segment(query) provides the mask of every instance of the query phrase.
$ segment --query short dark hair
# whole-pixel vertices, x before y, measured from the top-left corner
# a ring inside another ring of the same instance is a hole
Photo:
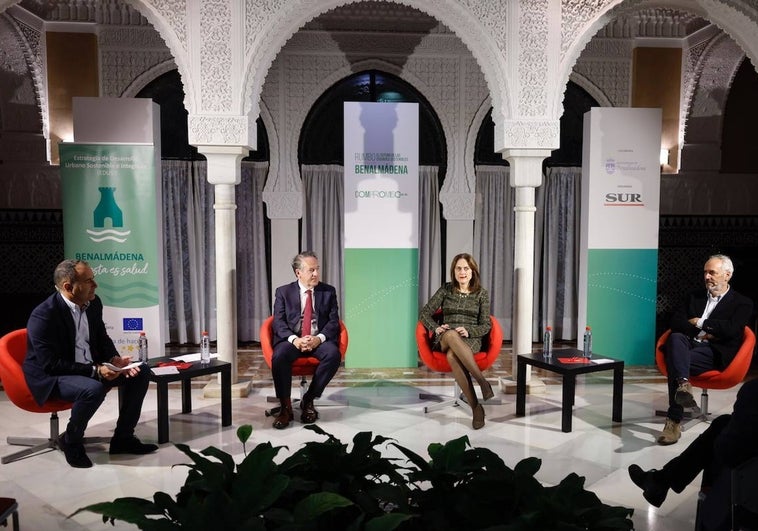
[[[72,282],[76,280],[77,273],[76,268],[79,264],[83,264],[85,266],[89,266],[88,262],[80,260],[66,259],[57,265],[54,272],[54,281],[56,288],[60,288],[66,282]]]
[[[295,256],[292,261],[292,266],[293,272],[302,269],[304,260],[307,258],[313,258],[318,260],[317,256],[314,252],[310,251],[303,251]]]

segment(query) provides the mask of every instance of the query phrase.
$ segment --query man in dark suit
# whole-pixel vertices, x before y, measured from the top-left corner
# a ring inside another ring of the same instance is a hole
[[[126,367],[131,361],[131,357],[120,357],[106,330],[102,317],[103,304],[95,294],[96,284],[92,268],[85,261],[65,260],[55,268],[54,280],[57,291],[33,310],[27,325],[27,353],[23,366],[27,383],[37,403],[41,405],[53,397],[74,403],[66,430],[57,441],[71,467],[89,468],[93,465],[81,443],[88,423],[102,403],[108,390],[115,386],[122,386],[124,390],[118,420],[110,445],[110,454],[144,454],[156,451],[157,445],[141,443],[134,435],[134,429],[139,419],[143,401],[149,384],[148,371],[141,371],[139,366],[119,371],[110,369],[102,364],[108,362],[117,367]]]
[[[680,423],[683,417],[683,408],[696,406],[689,377],[714,369],[722,370],[733,360],[743,341],[744,329],[752,314],[753,302],[729,286],[734,269],[731,259],[724,255],[713,255],[706,261],[704,269],[705,290],[693,291],[673,315],[671,322],[671,333],[665,345],[665,358],[668,375],[669,405],[665,427],[656,440],[659,444],[666,445],[676,443],[681,436]]]
[[[337,297],[335,288],[320,281],[320,271],[317,256],[311,252],[302,252],[293,259],[292,265],[297,281],[277,288],[274,302],[272,371],[276,394],[280,401],[281,409],[273,424],[276,429],[286,428],[294,418],[291,399],[292,364],[298,357],[309,356],[317,358],[319,362],[311,383],[301,402],[301,422],[312,423],[319,417],[312,401],[319,397],[338,369],[342,358],[339,349],[340,328]]]
[[[646,501],[659,508],[667,496],[669,488],[680,493],[703,471],[703,485],[708,491],[702,513],[704,529],[727,529],[730,507],[731,469],[758,455],[758,380],[752,380],[745,383],[739,390],[732,414],[719,416],[678,456],[669,461],[662,469],[644,471],[636,464],[629,465],[628,472],[633,482],[642,489]]]

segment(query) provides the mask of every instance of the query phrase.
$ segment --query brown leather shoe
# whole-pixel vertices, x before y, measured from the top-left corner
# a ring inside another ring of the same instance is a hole
[[[308,398],[304,397],[301,402],[301,422],[307,424],[314,423],[318,418],[318,413],[314,406],[313,399]]]
[[[272,426],[276,429],[283,429],[289,426],[290,422],[294,421],[294,414],[292,409],[291,398],[285,399],[280,399],[280,405],[281,403],[279,414],[275,419]]]

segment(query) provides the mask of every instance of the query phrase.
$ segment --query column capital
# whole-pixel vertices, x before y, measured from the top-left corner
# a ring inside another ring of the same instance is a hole
[[[241,159],[249,154],[249,150],[241,146],[217,145],[198,145],[198,152],[204,155],[207,160],[207,179],[210,184],[218,185],[222,184],[235,185],[240,183],[241,176],[240,163]]]
[[[542,183],[542,164],[545,158],[551,156],[551,150],[541,149],[506,149],[501,154],[504,159],[508,161],[511,167],[510,176],[510,185],[513,187],[539,187]]]

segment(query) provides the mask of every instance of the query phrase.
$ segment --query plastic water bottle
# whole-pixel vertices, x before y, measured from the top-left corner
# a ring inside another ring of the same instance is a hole
[[[140,362],[148,362],[148,341],[145,332],[140,332],[138,340],[138,357]]]
[[[543,358],[547,359],[551,358],[553,353],[553,342],[552,329],[550,326],[546,326],[543,338]]]
[[[210,364],[211,357],[210,354],[210,342],[209,337],[207,331],[203,331],[200,344],[201,361],[201,365],[206,366]]]
[[[584,334],[583,345],[583,356],[586,358],[592,358],[592,336],[591,327],[586,326]]]

